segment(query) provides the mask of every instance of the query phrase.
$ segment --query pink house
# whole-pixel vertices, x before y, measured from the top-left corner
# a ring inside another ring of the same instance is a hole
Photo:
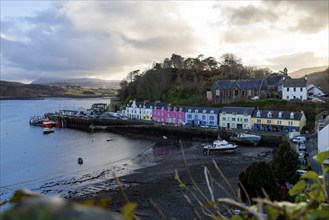
[[[182,107],[177,107],[169,105],[171,104],[161,103],[157,103],[152,111],[152,117],[153,121],[155,121],[161,123],[180,124],[184,124],[184,111]]]

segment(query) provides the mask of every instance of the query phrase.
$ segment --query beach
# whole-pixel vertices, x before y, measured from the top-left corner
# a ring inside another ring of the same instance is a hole
[[[217,164],[223,174],[235,191],[238,185],[238,176],[243,171],[254,161],[271,161],[274,148],[257,146],[239,146],[235,152],[231,154],[210,155],[206,156],[202,154],[202,143],[196,142],[182,142],[183,152],[180,145],[177,141],[170,149],[165,149],[165,143],[158,143],[160,151],[147,151],[137,157],[136,163],[142,165],[140,169],[134,171],[130,174],[119,178],[122,184],[125,192],[130,202],[135,202],[139,205],[136,211],[136,215],[142,219],[160,219],[161,216],[157,210],[161,210],[166,218],[171,219],[192,219],[196,217],[184,195],[188,195],[192,201],[194,209],[201,213],[197,203],[191,196],[190,191],[196,192],[197,197],[203,202],[202,196],[194,190],[191,178],[187,171],[189,171],[194,181],[201,191],[210,199],[210,194],[206,182],[204,171],[206,166],[212,177],[223,187],[215,186],[214,191],[215,198],[235,198],[234,194],[216,169],[214,162]],[[108,179],[98,183],[88,185],[68,193],[67,198],[79,202],[92,199],[105,198],[111,198],[112,202],[108,207],[110,211],[115,211],[119,212],[126,202],[120,189],[114,179]],[[175,169],[181,180],[189,190],[183,187],[180,187],[178,182],[175,178]],[[229,217],[231,209],[230,207],[221,207],[221,211]],[[154,157],[154,153],[161,154]]]

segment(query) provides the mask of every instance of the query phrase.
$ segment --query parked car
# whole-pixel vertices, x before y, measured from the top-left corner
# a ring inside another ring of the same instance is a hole
[[[299,159],[302,160],[305,158],[305,152],[303,151],[299,151]]]
[[[259,100],[260,99],[259,96],[255,96],[249,99],[253,100]]]
[[[292,142],[296,143],[299,142],[305,142],[306,140],[307,139],[303,136],[297,136],[293,138],[292,141]]]
[[[300,176],[302,176],[308,171],[304,170],[297,170],[296,173]]]

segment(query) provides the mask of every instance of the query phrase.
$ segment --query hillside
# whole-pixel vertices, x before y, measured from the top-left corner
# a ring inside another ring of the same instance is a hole
[[[120,81],[118,80],[106,80],[91,78],[52,78],[48,77],[50,78],[41,78],[34,81],[30,84],[37,84],[55,86],[61,86],[59,87],[68,86],[76,86],[94,88],[103,88],[114,89],[118,89]]]
[[[293,78],[300,78],[306,76],[304,75],[308,75],[316,72],[321,72],[327,69],[329,67],[328,65],[326,66],[312,67],[300,69],[300,70],[289,73],[289,76]]]
[[[310,74],[307,76],[309,85],[310,84],[313,84],[321,88],[321,91],[322,89],[324,93],[329,94],[329,69],[328,67],[325,71],[317,72]]]
[[[42,97],[57,96],[61,96],[65,91],[64,89],[57,87],[52,87],[44,85],[39,85],[25,84],[21,83],[4,81],[0,81],[0,86],[1,90],[0,97],[1,99],[14,98],[35,98]]]
[[[57,97],[77,97],[81,98],[86,97],[102,97],[106,96],[111,97],[115,96],[116,90],[114,89],[101,88],[93,89],[95,88],[71,87],[64,88],[62,87],[45,85],[33,84],[25,84],[16,82],[0,81],[0,99],[29,99],[34,98]]]

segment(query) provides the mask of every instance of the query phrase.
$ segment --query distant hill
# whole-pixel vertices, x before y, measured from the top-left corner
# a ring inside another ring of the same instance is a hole
[[[38,84],[56,86],[77,86],[95,88],[106,88],[117,89],[119,88],[120,80],[106,80],[91,78],[45,78],[41,78],[32,82],[31,84]]]
[[[116,89],[105,88],[77,87],[71,86],[65,87],[35,84],[25,84],[16,82],[2,81],[0,79],[0,99],[31,99],[35,98],[58,97],[75,97],[79,98],[88,97],[114,97],[116,93]]]
[[[329,66],[326,70],[319,72],[312,73],[308,75],[307,74],[308,84],[314,84],[316,86],[320,87],[323,92],[327,94],[329,94]]]
[[[53,87],[45,85],[39,85],[25,84],[21,83],[4,81],[0,81],[0,97],[1,99],[14,98],[36,98],[54,96],[61,96],[65,91],[64,89],[57,87]]]
[[[327,69],[329,67],[328,65],[326,66],[312,67],[300,69],[300,70],[289,73],[288,75],[293,78],[300,78],[305,76],[306,75],[317,72],[321,72]]]

